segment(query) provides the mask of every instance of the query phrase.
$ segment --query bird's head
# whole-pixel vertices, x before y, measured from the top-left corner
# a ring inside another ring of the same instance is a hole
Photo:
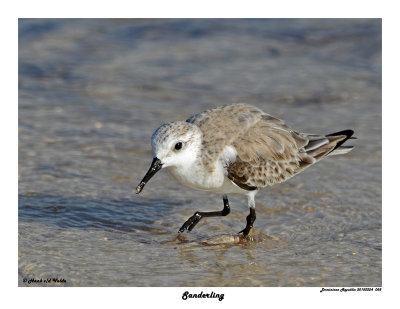
[[[140,193],[146,184],[161,168],[168,167],[177,167],[189,165],[197,158],[200,151],[202,136],[200,129],[196,125],[182,121],[178,121],[165,124],[159,127],[152,135],[152,145],[154,158],[149,170],[137,187],[136,193]]]

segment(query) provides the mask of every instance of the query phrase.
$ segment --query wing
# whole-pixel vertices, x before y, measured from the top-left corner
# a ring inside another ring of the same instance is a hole
[[[309,142],[307,138],[289,128],[282,120],[273,117],[267,114],[263,113],[258,121],[245,132],[237,137],[233,142],[233,146],[236,150],[238,155],[236,161],[227,168],[229,178],[240,187],[247,190],[254,190],[258,188],[268,186],[278,182],[282,182],[293,176],[307,166],[316,161],[306,153],[304,148]]]
[[[252,190],[282,182],[292,177],[318,161],[328,155],[345,153],[351,150],[352,147],[341,146],[354,132],[350,130],[346,130],[328,135],[318,135],[299,133],[291,129],[281,120],[264,113],[261,117],[259,121],[252,126],[245,132],[237,136],[232,145],[237,152],[237,160],[227,167],[228,177],[236,184],[240,187],[247,190]]]
[[[237,152],[236,160],[227,166],[227,177],[240,187],[246,190],[253,190],[287,180],[330,153],[349,136],[343,135],[311,135],[294,131],[281,120],[270,116],[254,106],[243,104],[234,104],[206,111],[192,117],[186,121],[197,125],[203,133],[202,148],[203,165],[212,173],[216,163],[227,146],[232,146]]]

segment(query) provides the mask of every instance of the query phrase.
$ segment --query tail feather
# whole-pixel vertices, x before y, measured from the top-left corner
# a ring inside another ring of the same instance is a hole
[[[329,143],[329,139],[325,138],[321,138],[321,139],[309,141],[309,142],[304,148],[307,153],[311,151],[319,148]]]
[[[354,130],[345,130],[337,132],[326,135],[319,135],[303,133],[300,133],[303,138],[309,142],[304,146],[304,152],[299,153],[300,159],[300,164],[298,170],[295,172],[297,173],[305,169],[318,161],[323,158],[327,156],[344,154],[350,152],[353,148],[353,146],[342,146],[344,142],[349,139],[354,139],[356,138],[351,136],[354,134]]]
[[[307,139],[309,140],[308,144],[304,148],[306,154],[311,157],[318,161],[324,157],[330,155],[336,155],[348,153],[354,146],[342,146],[348,139],[353,138],[354,130],[344,130],[326,135],[306,135]]]
[[[330,153],[327,155],[331,156],[336,155],[340,155],[345,154],[351,151],[354,147],[355,146],[342,146],[334,150]]]

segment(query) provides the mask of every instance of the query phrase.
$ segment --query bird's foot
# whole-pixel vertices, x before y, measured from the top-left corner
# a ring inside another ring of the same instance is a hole
[[[179,230],[180,233],[184,232],[186,230],[189,232],[193,229],[200,220],[203,217],[198,213],[200,212],[197,212],[185,222]]]
[[[242,237],[245,238],[247,237],[252,227],[253,226],[249,226],[247,225],[242,231],[238,232],[239,236],[241,234]]]

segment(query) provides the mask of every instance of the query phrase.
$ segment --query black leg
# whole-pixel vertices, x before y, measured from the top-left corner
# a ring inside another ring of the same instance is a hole
[[[224,207],[222,211],[204,212],[197,212],[185,222],[179,230],[179,232],[183,232],[186,230],[189,232],[193,229],[198,222],[204,217],[208,217],[225,216],[229,214],[230,212],[230,208],[228,200],[226,195],[223,195],[223,197]]]
[[[254,221],[256,220],[256,216],[255,209],[251,207],[250,208],[250,213],[247,217],[247,223],[245,228],[241,231],[238,233],[242,233],[245,238],[249,233],[251,229],[253,226]]]

